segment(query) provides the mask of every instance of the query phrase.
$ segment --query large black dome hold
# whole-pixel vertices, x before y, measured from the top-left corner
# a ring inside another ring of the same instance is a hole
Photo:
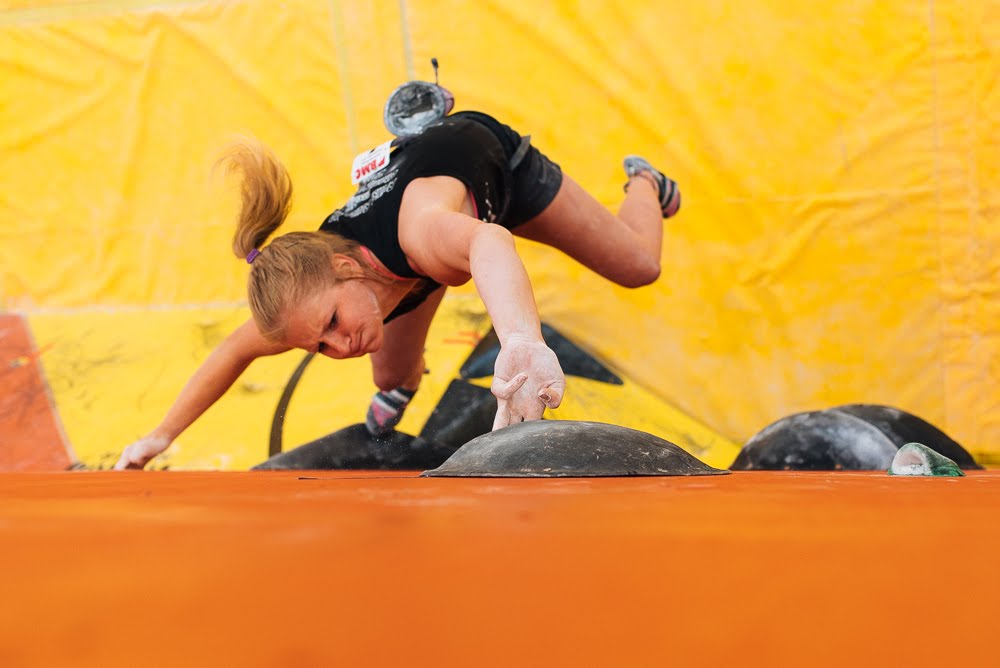
[[[887,470],[899,448],[910,442],[921,443],[954,461],[963,469],[981,468],[964,448],[939,429],[919,417],[897,408],[873,404],[850,404],[824,410],[793,414],[772,423],[748,440],[729,470]]]
[[[364,424],[359,422],[286,452],[278,453],[252,469],[257,470],[420,470],[440,465],[454,452],[456,448],[395,431],[378,438],[369,434]]]
[[[557,421],[541,420],[517,424],[476,437],[461,447],[438,468],[423,472],[424,477],[582,477],[719,475],[729,472],[708,466],[675,444],[645,432],[609,424],[583,421]]]

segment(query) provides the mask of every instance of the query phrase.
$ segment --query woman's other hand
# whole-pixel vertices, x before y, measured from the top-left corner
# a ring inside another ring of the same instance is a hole
[[[493,431],[520,422],[540,419],[546,407],[557,408],[561,403],[565,387],[565,377],[555,353],[542,341],[519,335],[510,335],[502,346],[495,365],[492,391],[499,401]]]
[[[135,442],[126,447],[115,466],[113,470],[141,470],[149,461],[162,452],[170,445],[171,441],[167,437],[149,435]]]

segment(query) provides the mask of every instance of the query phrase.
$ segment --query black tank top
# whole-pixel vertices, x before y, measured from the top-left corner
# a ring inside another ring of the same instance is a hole
[[[388,269],[398,276],[423,279],[386,318],[387,322],[419,306],[440,284],[415,272],[408,263],[398,240],[398,215],[404,190],[413,179],[431,176],[451,176],[463,182],[472,194],[479,219],[504,225],[509,207],[513,179],[509,161],[518,148],[521,138],[514,130],[485,114],[470,111],[456,113],[433,124],[417,136],[398,139],[391,150],[388,165],[360,182],[358,190],[344,206],[331,213],[320,226],[320,230],[335,233],[357,241],[368,248]]]

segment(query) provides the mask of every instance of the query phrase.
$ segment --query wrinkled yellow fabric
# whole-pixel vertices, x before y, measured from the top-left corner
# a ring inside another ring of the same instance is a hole
[[[788,413],[856,402],[884,403],[908,410],[941,427],[986,463],[1000,461],[1000,74],[1000,11],[991,0],[815,2],[780,0],[693,3],[380,1],[368,2],[289,0],[282,2],[1,2],[0,9],[0,296],[4,308],[29,314],[40,343],[74,341],[96,317],[239,307],[247,268],[228,251],[237,199],[232,185],[209,169],[223,144],[235,133],[253,133],[274,148],[292,173],[297,197],[286,229],[312,229],[352,192],[348,172],[352,155],[388,139],[380,114],[387,95],[407,78],[432,79],[431,56],[441,61],[441,78],[461,107],[489,111],[517,128],[612,209],[621,201],[622,156],[639,152],[682,184],[683,209],[665,228],[662,276],[655,285],[637,290],[618,289],[550,250],[521,243],[543,318],[667,406],[737,443]],[[106,333],[122,374],[145,379],[180,353],[161,339],[179,335],[149,316],[123,334]],[[53,390],[73,447],[91,452],[96,438],[80,422],[87,405],[69,390]],[[233,447],[224,420],[185,441],[218,467],[210,453]],[[156,424],[182,379],[176,379],[129,417],[135,429]],[[132,410],[136,386],[96,381],[86,391]],[[102,364],[55,350],[42,357],[51,378],[73,373],[68,364]],[[362,373],[350,391],[364,397],[372,387]],[[335,418],[341,422],[361,421],[364,410]]]

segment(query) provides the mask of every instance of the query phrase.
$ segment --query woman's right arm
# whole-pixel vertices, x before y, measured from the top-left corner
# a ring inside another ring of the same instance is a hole
[[[126,447],[114,468],[118,470],[143,468],[147,462],[167,448],[179,434],[185,430],[226,392],[253,360],[259,357],[276,354],[289,350],[288,346],[269,342],[260,335],[253,321],[248,320],[225,339],[210,355],[189,380],[160,424],[146,436]]]

